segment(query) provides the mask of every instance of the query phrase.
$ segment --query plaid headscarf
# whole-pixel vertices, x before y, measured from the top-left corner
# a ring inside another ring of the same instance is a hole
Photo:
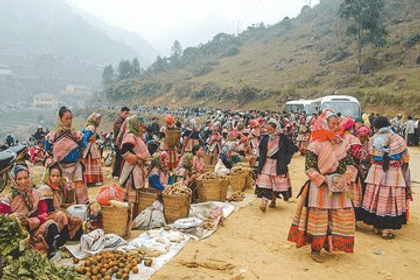
[[[92,126],[98,127],[100,125],[101,119],[102,118],[100,114],[95,112],[93,113],[87,118],[87,123],[88,121],[87,125],[89,126],[90,125],[94,125]]]
[[[138,125],[144,125],[145,123],[145,118],[142,116],[140,116],[134,115],[128,118],[127,117],[128,127],[128,132],[133,134],[137,136],[139,131]]]

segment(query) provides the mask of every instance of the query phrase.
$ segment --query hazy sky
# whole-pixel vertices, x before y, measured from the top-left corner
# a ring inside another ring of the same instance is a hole
[[[304,5],[309,3],[309,0],[183,0],[174,1],[160,0],[144,1],[138,0],[69,0],[81,9],[101,18],[108,24],[124,28],[137,33],[147,40],[162,54],[168,56],[173,40],[178,40],[184,48],[206,42],[219,32],[224,32],[232,34],[245,30],[247,26],[256,23],[274,24],[282,20],[285,16],[296,17]],[[312,6],[320,1],[312,0]]]

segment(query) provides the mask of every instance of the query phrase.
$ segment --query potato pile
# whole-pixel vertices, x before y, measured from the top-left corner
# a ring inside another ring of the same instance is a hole
[[[232,167],[230,173],[248,173],[252,171],[252,168],[249,167],[249,165],[242,163],[240,163]]]
[[[237,202],[241,201],[245,198],[245,194],[243,192],[239,191],[235,192],[231,194],[227,197],[227,201],[232,202]]]
[[[177,196],[175,195],[186,194],[190,194],[192,193],[191,189],[186,186],[187,185],[182,185],[177,182],[172,185],[170,185],[166,186],[164,192],[163,190],[163,194]]]
[[[225,177],[218,174],[212,171],[208,172],[207,172],[199,176],[199,179],[203,180],[212,179],[225,179]]]
[[[77,272],[93,280],[111,280],[113,275],[115,274],[116,278],[125,280],[129,279],[129,274],[132,273],[137,274],[139,271],[138,266],[144,259],[144,265],[148,266],[152,266],[152,258],[144,258],[146,251],[142,249],[139,250],[133,250],[127,253],[114,250],[112,251],[103,251],[87,258],[81,265],[76,268]],[[74,257],[73,262],[76,264],[80,261]]]

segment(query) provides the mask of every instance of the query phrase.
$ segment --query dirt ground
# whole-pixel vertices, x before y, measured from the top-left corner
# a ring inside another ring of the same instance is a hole
[[[184,249],[171,261],[153,275],[151,280],[184,279],[226,279],[230,280],[251,279],[275,280],[280,279],[411,279],[420,279],[420,257],[420,235],[418,231],[420,227],[420,206],[417,200],[420,183],[420,149],[416,148],[410,150],[411,154],[411,168],[415,201],[410,204],[410,218],[409,223],[397,232],[397,238],[393,240],[384,240],[373,234],[371,227],[358,222],[355,240],[355,250],[353,254],[338,253],[330,254],[324,253],[326,262],[322,264],[313,262],[310,257],[310,246],[299,249],[295,248],[294,244],[286,240],[297,200],[291,199],[288,203],[279,199],[276,209],[268,208],[265,215],[259,210],[260,200],[255,198],[250,205],[235,212],[224,221],[224,226],[220,226],[213,235],[203,241],[190,241]],[[303,172],[304,166],[304,157],[295,155],[290,166],[290,173],[295,197],[299,189],[307,179]],[[235,267],[224,271],[200,267],[196,268],[189,268],[180,263],[195,260],[224,264],[231,264]],[[109,168],[104,168],[105,184],[113,183]],[[100,187],[89,188],[90,197],[94,198]],[[36,182],[42,174],[40,170],[34,173]],[[137,237],[140,231],[133,231],[132,238]],[[253,193],[249,188],[246,192]]]
[[[393,240],[384,240],[373,234],[371,227],[358,223],[355,240],[355,252],[351,254],[340,253],[334,254],[324,254],[326,262],[322,264],[313,262],[310,257],[310,246],[299,249],[295,248],[294,243],[286,241],[296,203],[296,199],[288,202],[278,201],[277,209],[269,209],[264,215],[258,208],[261,202],[256,198],[251,205],[232,214],[216,232],[207,239],[200,241],[192,241],[170,262],[152,276],[151,280],[167,279],[307,279],[420,279],[420,269],[416,266],[420,265],[420,235],[418,231],[420,227],[420,207],[418,202],[414,201],[410,206],[410,220],[408,224],[397,232],[397,238]],[[182,261],[191,261],[195,259],[202,260],[217,260],[233,264],[235,268],[223,271],[201,268],[189,268],[181,264]],[[306,179],[303,172],[304,158],[296,154],[290,166],[294,197]],[[411,169],[413,180],[420,183],[420,149],[411,149]],[[419,193],[419,184],[415,183],[413,187],[414,192]]]

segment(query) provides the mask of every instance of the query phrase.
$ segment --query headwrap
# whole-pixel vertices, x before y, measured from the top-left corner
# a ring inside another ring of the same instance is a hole
[[[340,120],[339,125],[340,130],[343,134],[343,132],[348,130],[355,126],[355,122],[351,116],[347,116]]]
[[[29,169],[27,165],[25,164],[19,164],[15,165],[12,171],[13,178],[17,178],[16,177],[19,172],[25,171],[29,173]]]
[[[143,125],[145,124],[145,120],[143,116],[140,116],[134,115],[128,118],[127,117],[128,127],[128,132],[133,134],[137,136],[139,131],[138,125]]]
[[[47,167],[45,172],[44,183],[54,189],[54,188],[51,184],[50,180],[51,170],[50,170],[53,166],[54,168],[52,169],[59,169],[61,174],[60,187],[58,190],[62,192],[63,191],[62,188],[64,186],[65,182],[65,179],[63,175],[62,177],[63,171],[63,170],[60,164],[58,163],[53,163],[48,166]],[[56,188],[55,190],[57,190]]]
[[[101,121],[101,115],[99,113],[95,113],[95,112],[93,113],[87,118],[88,126],[91,125],[96,126],[94,127],[98,127]]]
[[[256,119],[254,119],[250,121],[250,126],[251,128],[255,128],[259,125],[259,121]]]
[[[312,131],[311,135],[312,141],[317,140],[324,142],[327,140],[332,141],[335,137],[334,133],[330,130],[328,123],[328,118],[332,116],[335,116],[331,109],[325,109],[320,115],[313,123],[311,127],[311,131]]]
[[[165,151],[161,152],[159,155],[159,159],[161,163],[163,162],[165,158],[169,157],[169,154]]]
[[[165,117],[165,124],[170,125],[172,125],[175,121],[174,117],[172,117],[174,116],[170,114],[166,114]]]
[[[360,125],[356,125],[355,132],[356,136],[362,137],[366,137],[370,135],[371,133],[370,127],[365,124],[358,124]]]
[[[229,132],[229,136],[230,140],[236,140],[238,136],[238,132],[236,130],[232,130]]]
[[[279,123],[276,119],[272,118],[271,117],[268,121],[269,124],[273,124],[275,125],[277,130],[280,128],[280,124]]]

